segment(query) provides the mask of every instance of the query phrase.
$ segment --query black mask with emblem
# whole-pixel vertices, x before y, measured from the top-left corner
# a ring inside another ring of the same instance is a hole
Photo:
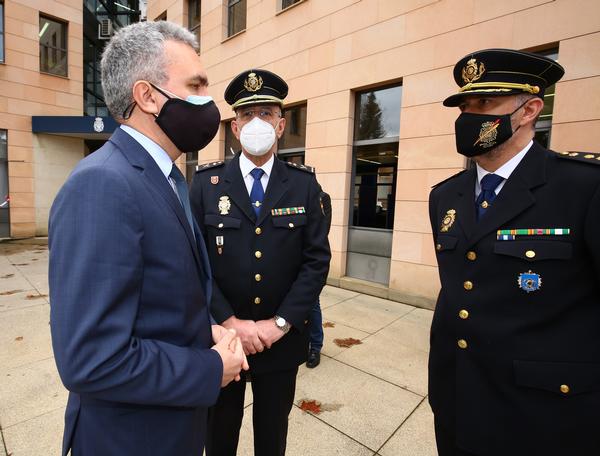
[[[523,107],[527,100],[511,113],[502,115],[493,115],[470,113],[465,112],[461,113],[455,122],[455,131],[457,151],[461,154],[470,157],[481,155],[489,151],[510,139],[520,126],[513,132],[512,128],[511,119],[513,114]]]

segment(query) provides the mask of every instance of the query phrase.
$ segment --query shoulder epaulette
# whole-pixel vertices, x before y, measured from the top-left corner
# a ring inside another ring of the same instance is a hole
[[[437,183],[431,187],[432,189],[436,188],[441,185],[457,177],[467,171],[467,169],[465,169],[461,171],[441,181]]]
[[[199,165],[196,166],[196,172],[200,172],[209,169],[224,165],[224,161],[215,161],[217,162],[212,162]]]
[[[559,158],[563,158],[565,159],[588,163],[592,163],[595,164],[600,165],[600,153],[580,152],[555,152]]]
[[[315,168],[313,167],[302,164],[299,164],[291,162],[285,161],[286,164],[291,167],[300,170],[310,173],[314,174],[315,172]]]

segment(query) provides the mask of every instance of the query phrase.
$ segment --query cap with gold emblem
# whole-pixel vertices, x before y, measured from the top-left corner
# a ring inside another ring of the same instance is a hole
[[[460,88],[458,93],[446,98],[442,104],[450,107],[459,105],[463,97],[470,95],[485,95],[498,96],[525,93],[532,94],[542,98],[546,88],[557,82],[564,74],[564,68],[552,59],[536,54],[508,49],[487,49],[472,53],[462,58],[454,67],[454,79]]]
[[[288,90],[288,85],[281,77],[269,71],[260,69],[251,69],[241,73],[232,80],[225,90],[224,98],[227,103],[231,105],[234,110],[242,106],[261,104],[277,104],[283,107],[283,99],[287,96]]]

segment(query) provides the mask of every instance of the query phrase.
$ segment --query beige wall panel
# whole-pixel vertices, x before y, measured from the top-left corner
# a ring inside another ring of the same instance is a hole
[[[474,1],[473,6],[473,18],[474,22],[483,22],[501,16],[506,15],[531,8],[538,5],[552,2],[555,0],[502,0],[504,1],[492,2],[488,2]]]
[[[9,176],[14,177],[33,177],[33,164],[30,162],[17,162],[9,161],[8,166]]]
[[[559,124],[553,124],[551,135],[551,149],[558,151],[583,151],[596,152],[600,153],[600,120],[589,121]]]
[[[534,8],[515,14],[514,28],[515,32],[514,44],[515,48],[523,49],[560,41],[575,36],[598,32],[600,12],[600,3],[596,0],[557,0]],[[532,27],[532,24],[543,24],[543,26]]]
[[[65,107],[75,109],[83,110],[82,101],[82,95],[75,95],[62,92],[56,92],[55,98],[56,98],[55,104],[60,107]]]
[[[35,212],[33,207],[27,208],[11,208],[10,214],[11,224],[11,232],[13,223],[15,224],[22,223],[33,223],[30,221],[34,220],[34,214]]]
[[[453,67],[446,67],[444,68],[417,74],[405,77],[403,81],[404,91],[403,89],[402,108],[411,106],[436,103],[440,104],[447,97],[457,92],[458,88],[454,81],[452,74]]]
[[[406,43],[405,34],[406,24],[406,16],[399,16],[383,22],[374,24],[371,26],[357,31],[351,34],[352,40],[351,59],[355,59],[365,57],[381,51],[394,48],[402,45]]]
[[[351,33],[374,24],[378,21],[378,15],[377,0],[363,0],[337,11],[335,15],[331,15],[331,37],[334,38]]]
[[[348,127],[349,119],[346,118],[307,124],[306,129],[306,148],[339,146],[350,144],[352,132]]]
[[[34,190],[34,181],[33,177],[23,177],[9,176],[9,190],[12,194],[12,192],[29,193],[33,194]]]
[[[445,107],[440,103],[433,103],[429,104],[404,107],[401,112],[400,134],[400,138],[404,139],[428,136],[446,135],[454,133],[454,123],[460,112],[458,109]]]
[[[25,53],[30,55],[37,56],[39,49],[39,44],[37,41],[21,37],[21,36],[9,34],[7,33],[5,36],[5,49],[9,50],[13,50],[18,52]]]
[[[349,212],[349,200],[333,199],[331,200],[332,207],[332,225],[345,226],[348,224]],[[346,245],[344,245],[342,250],[346,250]]]
[[[24,238],[31,237],[35,235],[35,223],[31,222],[15,222],[11,219],[15,216],[13,216],[11,210],[11,217],[10,230],[12,238]]]
[[[351,109],[353,93],[349,91],[341,91],[332,93],[308,100],[307,107],[307,123],[313,123],[336,119],[353,117]]]
[[[58,191],[75,166],[83,157],[84,144],[82,139],[40,134],[35,136],[34,140],[35,172],[35,211],[36,235],[43,236],[47,235],[47,225],[50,208]]]
[[[0,124],[4,129],[13,130],[27,131],[31,131],[31,119],[32,118],[18,115],[8,114],[5,112],[0,112]]]
[[[394,230],[421,233],[430,233],[431,229],[428,214],[428,202],[410,201],[396,201],[394,221]]]
[[[341,146],[327,147],[321,148],[307,149],[305,153],[305,163],[315,168],[318,176],[322,173],[342,172],[351,172],[352,158],[352,146]]]
[[[565,75],[561,81],[567,81],[573,79],[577,79],[600,75],[600,32],[565,40],[560,42],[559,51],[559,60],[565,69]]]
[[[350,179],[350,173],[319,173],[319,181],[324,191],[330,195],[332,199],[345,199],[349,195]]]
[[[340,251],[345,251],[347,247],[347,228],[343,226],[336,225],[332,225],[329,234],[329,241],[331,250]]]
[[[432,234],[416,233],[401,231],[394,231],[394,235],[392,251],[392,259],[404,262],[422,264],[432,266],[437,266],[437,262],[433,242]]]
[[[346,270],[346,258],[347,256],[346,251],[335,251],[331,250],[331,256],[330,267],[328,277],[339,278],[345,276]]]
[[[563,82],[559,82],[556,87],[556,91],[553,116],[553,122],[560,123],[568,122],[600,119],[600,103],[597,98],[600,98],[600,74],[599,76],[569,81]]]
[[[409,12],[437,2],[438,0],[404,0],[400,1],[396,0],[380,0],[378,3],[378,16],[379,20],[386,20],[393,17],[405,14]]]
[[[148,20],[152,21],[154,20],[165,11],[167,11],[167,20],[171,20],[171,17],[169,17],[169,9],[177,8],[179,6],[181,9],[183,6],[183,1],[179,0],[154,0],[148,1],[147,10],[147,14]],[[204,3],[202,6],[204,7]]]
[[[430,191],[432,186],[453,175],[461,171],[463,168],[452,168],[450,169],[434,169],[412,170],[405,170],[399,169],[397,175],[397,179],[396,200],[415,201],[428,201]]]
[[[12,144],[12,135],[11,133],[9,140],[8,152],[8,156],[10,161],[19,162],[33,162],[33,151],[32,147],[28,147],[18,146]]]
[[[9,17],[5,17],[5,33],[15,35],[29,40],[38,41],[39,37],[39,24],[34,24],[27,22],[22,21],[15,18]]]
[[[390,271],[390,289],[400,291],[408,298],[412,298],[413,302],[420,299],[427,300],[434,303],[439,292],[440,286],[438,271],[437,267],[397,261],[392,260]]]
[[[74,8],[52,0],[35,0],[35,6],[39,9],[40,13],[58,18],[64,21],[79,23],[82,23],[83,19],[82,14],[82,5],[78,8]],[[21,3],[32,3],[28,0]],[[15,2],[19,0],[11,0]]]
[[[455,0],[449,1],[445,0],[431,4],[422,8],[413,11],[407,14],[406,25],[406,38],[408,42],[418,41],[426,38],[434,34],[440,34],[471,25],[473,20],[473,5],[476,0]]]
[[[33,136],[31,132],[12,130],[9,133],[9,146],[16,146],[32,148],[33,144]]]
[[[456,152],[455,140],[454,135],[437,136],[411,139],[403,139],[399,141],[398,165],[398,169],[429,169],[452,168],[463,168],[465,163],[465,158]]]
[[[13,18],[23,22],[39,26],[39,14],[38,10],[27,5],[13,1],[5,2],[5,18]]]
[[[10,201],[11,213],[13,208],[29,208],[34,207],[34,194],[29,192],[18,192],[11,189],[10,192]]]

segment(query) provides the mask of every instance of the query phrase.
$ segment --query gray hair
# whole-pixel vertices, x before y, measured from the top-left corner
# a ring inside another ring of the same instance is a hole
[[[164,42],[170,40],[183,42],[198,51],[198,43],[196,37],[188,30],[174,23],[163,21],[137,23],[121,28],[110,40],[103,53],[101,63],[101,79],[105,102],[113,117],[117,119],[123,119],[123,113],[133,102],[133,88],[135,81],[144,80],[160,85],[167,81],[166,62],[164,51]]]

